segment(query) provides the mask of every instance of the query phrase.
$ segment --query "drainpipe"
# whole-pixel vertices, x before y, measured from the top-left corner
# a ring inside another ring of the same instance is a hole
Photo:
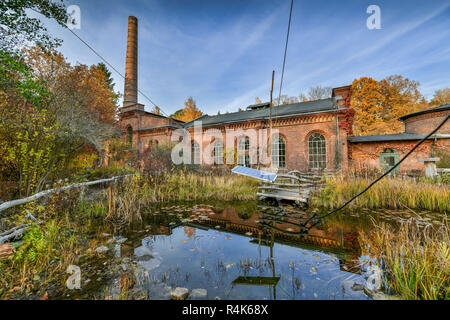
[[[335,120],[336,136],[336,142],[335,161],[335,168],[337,171],[341,169],[341,162],[340,143],[340,136],[338,120],[338,114],[336,110],[336,112]],[[339,107],[339,105],[336,100],[335,102],[337,111]]]
[[[138,155],[138,170],[142,169],[141,168],[141,152],[142,144],[140,135],[141,123],[141,114],[139,111],[138,116],[138,135],[137,139]]]
[[[434,158],[434,151],[436,150],[434,150],[436,142],[437,142],[437,138],[435,137],[432,143],[430,148],[431,154],[431,158]]]

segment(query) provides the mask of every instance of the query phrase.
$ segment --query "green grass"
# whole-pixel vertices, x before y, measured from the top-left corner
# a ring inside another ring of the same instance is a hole
[[[87,202],[80,199],[80,191],[71,190],[55,194],[49,198],[45,205],[27,204],[26,206],[41,223],[33,223],[28,230],[21,242],[17,244],[17,249],[15,253],[0,261],[0,298],[5,297],[22,299],[26,297],[33,297],[39,298],[43,296],[49,287],[58,289],[51,294],[60,294],[65,288],[65,282],[68,276],[66,272],[68,266],[72,264],[79,265],[81,255],[86,256],[87,251],[92,253],[85,259],[95,259],[94,249],[99,244],[90,240],[90,235],[96,236],[105,224],[106,209],[103,203],[98,201]],[[20,214],[8,217],[11,222],[21,223],[23,217]]]
[[[403,209],[406,207],[412,209],[427,210],[445,213],[450,211],[450,189],[448,184],[444,183],[433,183],[425,181],[416,181],[411,179],[407,179],[390,177],[391,178],[385,178],[376,184],[364,194],[356,199],[350,206],[354,208],[358,208],[377,209],[381,208],[390,209]],[[371,180],[363,178],[347,177],[339,176],[337,177],[327,178],[325,187],[312,197],[311,202],[313,206],[328,208],[337,208],[364,189],[370,184]]]

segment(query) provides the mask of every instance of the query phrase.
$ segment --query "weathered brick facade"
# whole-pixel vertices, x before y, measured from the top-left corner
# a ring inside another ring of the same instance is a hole
[[[445,105],[439,107],[404,116],[400,120],[404,122],[405,130],[404,134],[392,135],[387,135],[364,137],[351,137],[351,151],[350,162],[351,166],[357,170],[362,168],[381,169],[381,161],[380,154],[387,149],[391,149],[398,153],[400,159],[409,151],[423,138],[437,127],[450,113],[450,105]],[[409,173],[413,171],[424,172],[424,162],[421,162],[422,159],[435,157],[437,149],[450,153],[450,123],[448,120],[438,132],[415,150],[400,166],[400,173]]]
[[[333,169],[348,168],[348,146],[347,137],[349,132],[348,117],[343,111],[347,110],[345,101],[341,97],[349,99],[350,87],[339,88],[340,95],[339,100],[327,99],[323,101],[330,104],[330,100],[335,101],[334,109],[323,111],[302,113],[302,104],[296,104],[297,115],[279,117],[274,113],[273,118],[273,127],[284,140],[285,145],[286,167],[293,170],[308,170],[310,166],[309,159],[309,149],[308,142],[311,135],[316,133],[321,135],[325,138],[326,150],[326,168]],[[184,126],[191,135],[192,143],[198,139],[194,134],[194,129],[172,119],[150,113],[138,108],[131,109],[128,107],[121,110],[119,122],[125,136],[132,132],[132,145],[142,153],[154,144],[166,144],[171,142],[171,136],[174,130]],[[212,150],[211,144],[217,139],[222,139],[224,149],[234,148],[236,150],[240,136],[234,137],[230,146],[225,133],[227,129],[241,130],[245,133],[250,129],[265,129],[269,132],[270,122],[267,118],[255,120],[245,120],[245,115],[242,121],[226,123],[226,115],[224,115],[224,123],[219,118],[214,125],[205,124],[202,128],[204,132],[211,129],[223,132],[218,136],[213,137],[203,136],[202,141],[198,141],[202,155],[206,154],[207,150]],[[320,107],[321,100],[314,103]],[[253,115],[254,111],[248,111],[249,116]],[[270,144],[268,137],[266,146]],[[257,148],[262,147],[258,143]],[[202,159],[203,164],[206,161]],[[201,117],[198,121],[202,121]]]
[[[286,168],[304,171],[315,167],[320,162],[320,169],[342,170],[368,168],[382,169],[381,162],[386,163],[379,155],[388,149],[396,158],[401,157],[428,133],[434,129],[450,112],[449,105],[404,116],[400,119],[406,125],[404,134],[363,137],[354,137],[352,131],[354,112],[350,107],[352,91],[350,85],[333,89],[333,98],[310,102],[292,104],[274,108],[272,119],[272,128],[277,131],[282,142]],[[269,103],[250,106],[247,111],[217,116],[203,116],[196,120],[202,122],[202,129],[204,133],[214,130],[219,133],[212,136],[197,137],[194,133],[193,123],[184,123],[145,111],[143,106],[137,102],[137,19],[130,16],[128,34],[124,103],[119,115],[119,123],[124,135],[141,156],[151,146],[171,143],[172,135],[176,129],[182,128],[188,131],[191,137],[190,144],[198,143],[202,157],[209,152],[213,152],[211,146],[218,138],[222,141],[223,149],[238,149],[238,141],[246,136],[245,130],[268,130],[270,126]],[[409,158],[401,164],[400,171],[423,170],[424,165],[421,159],[431,157],[435,149],[450,150],[450,121],[431,139],[427,141]],[[225,134],[228,129],[244,130],[244,134],[230,139]],[[268,156],[269,139],[266,135],[267,142],[263,143],[257,138],[256,148],[266,150]],[[320,142],[314,142],[312,138],[316,138]]]
[[[450,112],[450,111],[440,111],[418,115],[419,116],[409,117],[403,121],[405,126],[405,132],[416,133],[422,133],[427,134],[439,125]],[[436,133],[441,134],[450,134],[450,120]]]

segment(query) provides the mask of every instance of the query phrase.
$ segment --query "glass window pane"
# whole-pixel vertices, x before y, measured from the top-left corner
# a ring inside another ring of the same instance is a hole
[[[326,148],[326,140],[324,136],[317,133],[313,133],[310,137],[308,141],[309,161],[309,165],[310,169],[325,169],[327,165]]]
[[[282,137],[278,136],[274,136],[271,140],[271,156],[272,164],[274,167],[281,168],[285,168],[286,166],[286,146],[285,141]]]

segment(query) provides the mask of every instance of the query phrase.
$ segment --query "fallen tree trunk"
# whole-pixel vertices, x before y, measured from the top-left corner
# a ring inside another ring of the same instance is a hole
[[[20,225],[15,227],[0,234],[0,245],[9,242],[17,241],[22,239],[25,234],[28,230],[30,224],[22,224]],[[25,217],[39,224],[43,223],[37,219],[27,210],[26,209],[27,214]]]
[[[58,188],[56,188],[40,192],[29,197],[21,199],[11,201],[0,204],[0,212],[1,212],[12,207],[24,204],[38,199],[53,193],[67,190],[72,188],[76,188],[98,184],[112,182],[120,178],[125,178],[123,177],[131,176],[131,174],[127,175],[114,177],[113,178],[97,180],[83,183],[78,183]]]
[[[23,225],[16,227],[0,235],[0,245],[9,242],[17,241],[23,238],[24,235],[28,229],[29,225]]]

